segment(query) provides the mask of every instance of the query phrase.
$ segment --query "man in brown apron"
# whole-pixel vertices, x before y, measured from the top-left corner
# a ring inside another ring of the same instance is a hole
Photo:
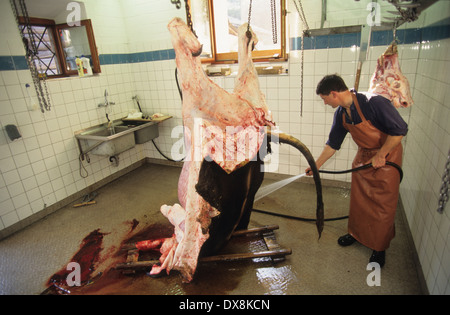
[[[385,262],[385,251],[388,247],[395,234],[394,221],[399,192],[400,175],[397,169],[391,166],[386,166],[386,160],[401,166],[402,159],[402,149],[401,140],[407,132],[407,125],[389,100],[381,96],[368,93],[358,93],[349,90],[342,78],[337,75],[327,75],[319,82],[316,92],[323,100],[325,104],[337,109],[335,113],[333,122],[328,141],[316,162],[318,169],[339,149],[348,131],[358,146],[358,150],[353,162],[352,169],[372,162],[373,167],[352,173],[350,205],[348,228],[348,233],[337,240],[341,246],[348,246],[357,241],[373,250],[369,262],[378,262],[382,268]],[[308,167],[305,172],[311,173]]]

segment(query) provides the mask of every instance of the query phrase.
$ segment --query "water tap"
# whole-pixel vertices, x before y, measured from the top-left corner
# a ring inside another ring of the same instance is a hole
[[[104,99],[104,103],[102,103],[98,104],[98,107],[107,107],[109,105],[115,105],[115,102],[112,102],[108,101],[108,93],[106,89],[105,90],[104,95],[105,101]]]

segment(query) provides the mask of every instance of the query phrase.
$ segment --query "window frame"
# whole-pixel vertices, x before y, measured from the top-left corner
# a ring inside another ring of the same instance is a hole
[[[30,17],[29,20],[31,26],[42,27],[46,27],[48,32],[52,34],[53,40],[53,45],[55,49],[56,63],[58,63],[60,69],[62,73],[54,75],[48,75],[46,72],[46,77],[48,78],[63,77],[64,70],[64,66],[61,61],[61,57],[58,43],[57,34],[55,31],[55,26],[56,24],[54,20],[39,18]],[[26,25],[25,18],[19,15],[19,25],[25,27]]]
[[[78,74],[77,70],[68,70],[67,67],[66,59],[59,34],[59,30],[72,27],[67,24],[56,24],[54,20],[41,18],[30,17],[29,20],[31,26],[43,26],[47,27],[47,31],[52,33],[54,48],[55,46],[55,55],[58,63],[61,70],[61,74],[49,75],[46,72],[46,78],[48,79],[68,77],[73,76],[77,76]],[[85,28],[89,44],[91,55],[90,55],[92,63],[91,65],[93,73],[101,73],[99,58],[91,21],[90,19],[79,21],[81,26],[85,26]],[[25,18],[19,15],[19,25],[26,25]]]
[[[97,49],[93,32],[92,24],[90,18],[85,20],[81,20],[79,26],[85,26],[87,36],[89,44],[91,55],[90,55],[92,63],[91,65],[93,73],[99,73],[101,72],[99,59]],[[65,57],[62,46],[61,39],[59,35],[59,30],[67,28],[75,27],[67,24],[59,24],[55,25],[55,29],[57,36],[57,42],[62,54],[62,62],[64,63],[65,71],[70,75],[78,75],[78,70],[67,70],[66,58]]]
[[[280,15],[280,49],[270,50],[252,51],[252,60],[255,62],[282,62],[287,61],[286,36],[286,17],[287,13],[286,8],[286,0],[276,0],[280,2],[280,9],[278,14]],[[207,0],[208,2],[210,36],[212,55],[212,57],[201,57],[201,63],[222,64],[229,64],[238,63],[238,52],[217,53],[216,44],[216,39],[214,17],[214,0]],[[188,0],[189,10],[192,10],[190,4],[191,0]],[[276,58],[272,56],[276,54],[280,56]],[[190,14],[192,16],[191,12],[188,13],[187,16]],[[195,23],[193,27],[195,31]]]

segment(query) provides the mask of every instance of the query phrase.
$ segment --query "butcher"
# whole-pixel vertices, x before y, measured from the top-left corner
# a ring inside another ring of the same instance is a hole
[[[352,165],[353,169],[372,162],[372,167],[352,173],[350,205],[348,224],[348,233],[338,239],[338,244],[342,246],[348,246],[358,242],[373,250],[369,262],[377,262],[382,268],[385,263],[385,252],[395,234],[394,219],[398,201],[399,191],[400,175],[397,169],[385,164],[389,161],[401,166],[403,151],[401,141],[408,131],[407,125],[389,99],[379,95],[370,93],[359,93],[348,89],[343,79],[337,75],[326,75],[317,85],[316,94],[320,96],[324,103],[336,109],[328,140],[316,163],[318,169],[339,150],[347,133],[350,133],[358,148],[357,152]],[[311,175],[311,168],[306,168],[306,174]]]

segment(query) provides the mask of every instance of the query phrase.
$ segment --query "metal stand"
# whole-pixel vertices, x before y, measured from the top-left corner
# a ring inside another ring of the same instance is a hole
[[[207,262],[230,261],[244,260],[265,257],[270,257],[275,261],[284,260],[286,255],[290,255],[293,251],[288,248],[284,248],[279,245],[273,231],[280,228],[278,225],[271,225],[244,230],[235,231],[232,236],[232,238],[253,235],[261,235],[267,247],[267,251],[262,251],[241,253],[217,255],[199,258],[199,262]],[[128,250],[127,259],[125,263],[116,264],[115,269],[121,270],[125,274],[133,274],[138,270],[145,270],[160,262],[156,259],[143,261],[139,260],[140,251],[131,244],[127,244],[123,249]]]

